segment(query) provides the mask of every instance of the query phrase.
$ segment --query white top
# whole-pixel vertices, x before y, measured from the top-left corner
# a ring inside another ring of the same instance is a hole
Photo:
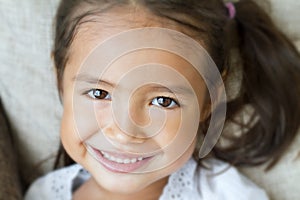
[[[268,198],[265,192],[244,176],[238,172],[235,168],[224,162],[214,159],[205,160],[205,164],[210,168],[205,168],[201,167],[198,171],[195,159],[190,159],[183,167],[176,172],[170,175],[167,185],[164,188],[159,200],[254,200],[267,200]],[[31,186],[27,192],[24,200],[72,200],[72,192],[76,190],[83,182],[90,178],[90,174],[77,164],[74,165],[60,169],[50,173],[47,175],[36,180]]]

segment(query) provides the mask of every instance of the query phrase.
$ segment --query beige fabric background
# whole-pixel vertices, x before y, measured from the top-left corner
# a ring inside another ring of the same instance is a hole
[[[52,169],[53,161],[56,151],[58,147],[59,119],[61,115],[62,109],[57,96],[54,73],[50,57],[52,42],[52,22],[58,0],[40,1],[42,0],[0,0],[0,72],[1,76],[0,81],[0,94],[10,121],[13,125],[14,137],[19,155],[19,165],[22,169],[22,178],[28,183],[41,174],[45,173]],[[300,187],[298,186],[300,181],[300,138],[298,137],[291,149],[280,163],[272,170],[266,173],[263,171],[263,167],[248,169],[242,169],[247,175],[257,183],[266,189],[273,199],[280,200],[293,200],[300,199]],[[300,49],[300,15],[298,14],[300,9],[300,0],[271,0],[272,7],[269,11],[281,29],[286,32]],[[261,5],[266,1],[259,1]]]

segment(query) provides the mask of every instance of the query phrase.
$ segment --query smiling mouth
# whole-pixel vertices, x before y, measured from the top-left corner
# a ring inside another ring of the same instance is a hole
[[[101,150],[99,150],[93,147],[89,146],[90,153],[95,157],[98,162],[108,170],[112,172],[119,173],[132,173],[139,169],[140,168],[144,167],[154,156],[144,156],[146,157],[141,156],[131,155],[122,153],[108,152]]]
[[[114,156],[106,152],[102,151],[100,151],[103,157],[113,162],[119,163],[121,164],[125,164],[134,163],[144,160],[142,159],[146,159],[144,157],[132,158],[121,158],[117,157],[117,155]]]

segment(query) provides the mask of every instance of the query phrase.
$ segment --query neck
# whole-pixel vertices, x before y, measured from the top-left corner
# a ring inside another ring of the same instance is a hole
[[[138,192],[133,194],[120,194],[114,193],[105,189],[97,184],[97,182],[92,178],[91,178],[82,185],[79,189],[74,192],[73,196],[73,200],[80,200],[84,199],[95,200],[129,200],[136,199],[151,200],[155,200],[159,199],[164,187],[167,183],[168,179],[168,177],[159,180],[151,184],[145,188]]]

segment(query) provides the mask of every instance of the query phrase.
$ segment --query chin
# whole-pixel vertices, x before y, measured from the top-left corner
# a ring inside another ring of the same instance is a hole
[[[116,177],[111,177],[110,180],[104,180],[103,178],[99,177],[94,177],[98,185],[106,190],[116,194],[128,195],[136,193],[144,189],[153,182],[148,181],[144,181],[139,179],[140,178],[128,177],[122,177],[122,175],[118,178],[117,179],[118,175],[114,176]]]

